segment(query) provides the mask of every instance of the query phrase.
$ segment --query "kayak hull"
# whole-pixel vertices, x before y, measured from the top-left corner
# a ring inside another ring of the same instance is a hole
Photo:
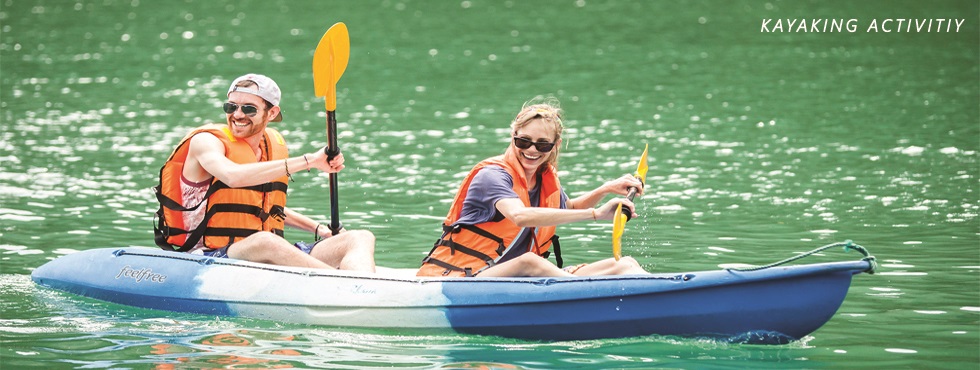
[[[840,262],[776,267],[748,272],[725,270],[643,275],[564,278],[419,278],[412,271],[380,269],[378,274],[283,267],[230,259],[220,259],[139,247],[94,249],[66,255],[40,266],[31,275],[38,285],[105,301],[143,308],[221,316],[257,318],[292,323],[341,327],[450,330],[454,332],[536,340],[571,340],[661,335],[716,338],[741,342],[781,344],[801,338],[817,330],[835,314],[847,294],[853,275],[871,269],[867,261]]]

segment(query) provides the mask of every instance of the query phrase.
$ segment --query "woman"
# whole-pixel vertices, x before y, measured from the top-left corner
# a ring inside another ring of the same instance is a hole
[[[589,220],[612,220],[618,205],[634,210],[633,203],[621,197],[610,200],[598,208],[593,208],[608,194],[626,195],[630,187],[642,188],[641,182],[629,175],[607,182],[598,188],[575,199],[568,199],[559,182],[556,169],[563,127],[557,101],[551,100],[538,104],[526,103],[511,125],[513,139],[504,154],[483,161],[476,165],[462,183],[443,226],[444,232],[423,262],[418,276],[569,276],[634,274],[647,273],[632,257],[624,257],[617,261],[611,258],[593,263],[560,268],[546,259],[552,244],[558,249],[557,237],[554,233],[556,225]]]

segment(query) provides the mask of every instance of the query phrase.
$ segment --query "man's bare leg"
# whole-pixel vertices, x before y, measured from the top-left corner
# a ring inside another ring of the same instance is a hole
[[[336,268],[301,251],[283,238],[270,232],[263,231],[255,233],[231,245],[228,250],[229,257],[248,261],[288,266],[334,269]]]
[[[349,270],[375,272],[375,238],[372,233],[364,230],[345,231],[317,243],[310,253],[310,256],[331,266],[338,267],[343,270]]]

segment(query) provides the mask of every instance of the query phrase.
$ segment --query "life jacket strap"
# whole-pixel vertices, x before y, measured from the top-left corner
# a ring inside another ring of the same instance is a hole
[[[494,258],[493,258],[481,252],[450,240],[440,239],[435,244],[436,247],[440,246],[447,247],[451,248],[465,254],[473,256],[481,260],[486,262],[489,266],[495,265]]]
[[[264,212],[262,208],[258,206],[243,204],[218,204],[210,206],[208,212],[209,214],[224,213],[242,213],[258,217],[263,223],[270,217],[269,213]]]
[[[265,193],[269,193],[275,191],[286,192],[288,188],[288,184],[277,181],[267,183],[246,187],[240,189],[250,190]]]
[[[498,247],[496,251],[497,255],[502,255],[506,249],[503,239],[485,230],[474,225],[456,224],[458,225],[443,225],[444,235],[446,235],[446,233],[453,234],[457,233],[464,229],[491,240],[497,243]]]
[[[443,261],[431,257],[427,257],[422,260],[423,264],[430,263],[446,269],[445,270],[442,275],[444,276],[448,275],[451,271],[459,271],[464,273],[466,277],[471,277],[475,276],[472,271],[472,268],[461,268]]]
[[[551,242],[554,248],[556,260],[556,264],[558,268],[563,268],[563,261],[560,248],[559,237],[557,234],[554,234],[551,239]],[[550,255],[550,251],[545,253]],[[544,257],[547,258],[547,256]]]
[[[234,238],[242,238],[247,237],[257,232],[257,231],[252,229],[234,228],[208,227],[204,233],[205,236],[218,237],[222,237],[226,236]]]

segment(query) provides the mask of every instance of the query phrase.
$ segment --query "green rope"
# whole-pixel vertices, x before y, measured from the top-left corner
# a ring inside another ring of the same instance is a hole
[[[865,247],[855,244],[851,240],[847,240],[841,244],[840,242],[827,245],[799,255],[763,266],[758,266],[746,268],[726,268],[726,270],[733,271],[741,271],[745,272],[752,271],[756,271],[778,266],[807,257],[831,248],[838,247],[843,247],[844,253],[852,250],[856,250],[864,255],[863,261],[869,261],[870,267],[866,272],[873,274],[878,270],[878,264],[874,256],[870,255],[869,251]]]

